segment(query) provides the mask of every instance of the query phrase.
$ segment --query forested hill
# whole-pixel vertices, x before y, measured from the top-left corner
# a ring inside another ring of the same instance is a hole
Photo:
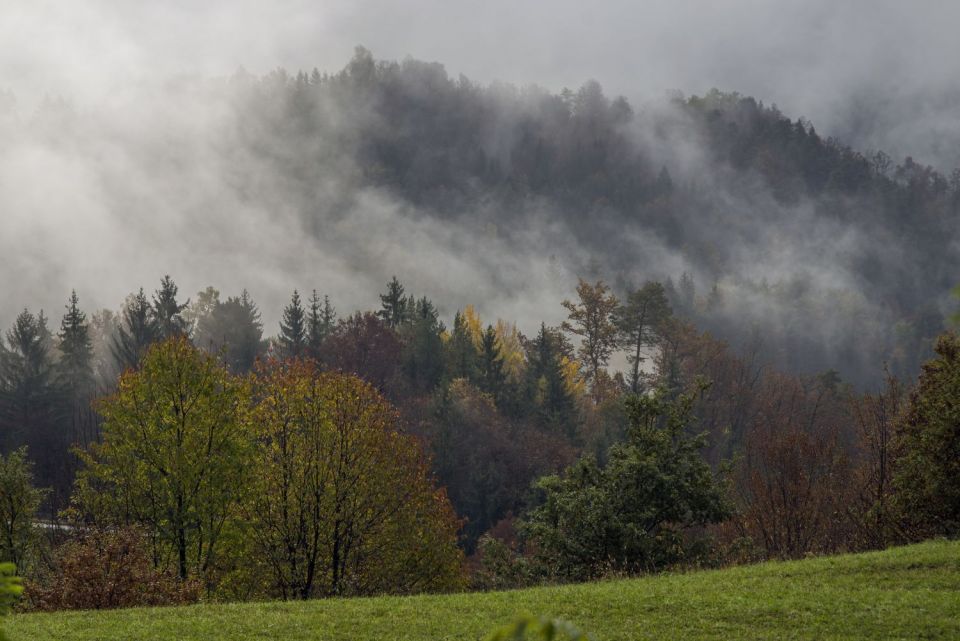
[[[0,325],[8,327],[21,307],[56,309],[72,287],[94,307],[112,306],[132,285],[171,271],[188,291],[213,284],[233,291],[248,288],[273,328],[289,288],[318,282],[342,310],[362,308],[392,274],[438,301],[445,319],[471,303],[487,316],[515,320],[526,333],[563,318],[557,301],[569,296],[577,277],[606,280],[619,294],[649,279],[663,281],[676,311],[740,349],[747,343],[775,367],[807,375],[835,369],[845,380],[869,387],[881,382],[884,363],[897,375],[912,377],[955,305],[949,291],[960,281],[960,171],[946,176],[920,163],[849,147],[753,98],[722,92],[636,104],[606,96],[596,82],[560,92],[451,78],[441,64],[417,61],[385,62],[361,48],[338,74],[275,71],[261,78],[242,72],[220,80],[188,78],[136,88],[85,108],[50,99],[33,115],[0,105],[1,208],[13,218],[0,245],[8,264],[7,303],[0,312]]]
[[[372,187],[401,200],[403,215],[478,232],[479,242],[462,250],[484,252],[483,238],[491,235],[520,252],[541,252],[579,276],[602,277],[621,286],[655,277],[673,285],[674,307],[731,342],[760,341],[766,356],[778,366],[807,374],[835,368],[848,380],[867,385],[877,382],[884,362],[907,377],[914,372],[949,312],[949,291],[960,279],[960,170],[946,176],[909,158],[896,162],[881,151],[859,151],[819,134],[805,119],[794,120],[753,98],[718,91],[634,108],[623,98],[609,99],[595,81],[557,94],[533,87],[483,86],[448,75],[441,64],[416,61],[379,62],[360,48],[352,61],[337,75],[274,73],[264,78],[236,77],[231,82],[242,118],[245,145],[268,156],[285,179],[285,198],[292,195],[318,238],[359,190]],[[525,286],[491,259],[486,277],[522,296]]]

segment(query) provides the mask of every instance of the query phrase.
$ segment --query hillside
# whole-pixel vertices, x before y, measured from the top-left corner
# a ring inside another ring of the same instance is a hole
[[[933,542],[881,552],[747,566],[723,570],[497,593],[195,606],[182,608],[18,615],[6,623],[10,640],[53,639],[60,641],[89,641],[105,639],[207,641],[242,639],[324,640],[349,639],[477,639],[521,612],[568,619],[600,641],[620,639],[948,639],[960,637],[960,542]]]

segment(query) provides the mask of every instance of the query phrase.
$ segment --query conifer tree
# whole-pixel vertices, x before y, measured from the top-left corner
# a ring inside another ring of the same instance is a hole
[[[149,346],[161,339],[161,334],[150,304],[141,288],[136,296],[128,301],[122,313],[122,321],[114,338],[111,350],[120,370],[136,368]]]
[[[182,314],[189,305],[189,298],[184,304],[179,304],[176,299],[178,288],[169,275],[165,275],[162,280],[160,289],[156,291],[153,300],[152,314],[161,340],[179,336],[189,336],[191,329]]]
[[[285,307],[280,327],[279,341],[281,353],[284,358],[298,358],[305,354],[307,346],[307,318],[298,291],[295,289],[291,298],[291,303]]]
[[[382,308],[377,314],[386,322],[388,326],[395,329],[405,323],[409,317],[410,305],[412,298],[408,300],[404,295],[404,289],[395,275],[388,284],[388,288],[386,293],[380,295]]]
[[[46,327],[46,321],[42,312],[36,317],[25,308],[17,317],[13,327],[6,335],[7,345],[4,349],[0,341],[0,409],[2,422],[8,428],[3,431],[8,437],[12,431],[28,431],[38,429],[50,415],[54,399],[53,368],[49,351],[49,332]]]
[[[529,365],[527,371],[528,391],[538,409],[539,417],[543,423],[571,435],[574,427],[574,399],[567,386],[563,371],[562,358],[571,354],[572,348],[557,328],[548,327],[543,322],[536,338],[527,347]]]
[[[307,342],[307,352],[311,358],[319,360],[323,342],[332,331],[336,316],[335,311],[329,300],[328,296],[324,295],[322,304],[316,290],[313,290],[310,302],[310,309],[308,321]]]
[[[60,383],[74,398],[90,390],[93,380],[93,358],[92,345],[85,313],[80,310],[78,297],[75,290],[71,294],[66,313],[61,322],[59,349],[61,355],[58,365]]]
[[[414,302],[414,311],[401,333],[404,343],[402,358],[404,369],[414,389],[421,392],[431,391],[443,376],[443,345],[441,337],[445,327],[438,321],[438,312],[430,300],[424,297]],[[411,296],[407,301],[413,301]]]
[[[89,404],[94,390],[93,348],[85,313],[80,310],[78,296],[73,290],[58,334],[60,358],[57,364],[57,384],[63,394],[69,423],[69,437],[72,442],[87,442],[95,437],[93,429],[97,422]]]
[[[458,311],[455,315],[452,333],[447,344],[448,375],[451,379],[462,378],[474,380],[477,374],[477,351],[464,314]]]
[[[483,335],[479,359],[480,363],[480,385],[481,389],[491,395],[496,400],[501,397],[506,379],[503,358],[500,352],[498,337],[495,328],[489,324]]]

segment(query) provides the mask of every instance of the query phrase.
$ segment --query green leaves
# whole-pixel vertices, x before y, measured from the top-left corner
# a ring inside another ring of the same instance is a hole
[[[659,569],[685,560],[695,544],[682,535],[687,528],[718,522],[730,515],[724,489],[700,454],[703,438],[686,436],[686,428],[691,422],[693,395],[684,395],[672,400],[662,391],[650,397],[636,397],[627,404],[631,425],[626,442],[616,444],[609,449],[605,467],[590,457],[583,458],[560,475],[541,478],[536,487],[544,494],[544,503],[531,511],[523,529],[536,543],[540,554],[559,576],[576,580],[589,579],[611,571],[632,573]]]

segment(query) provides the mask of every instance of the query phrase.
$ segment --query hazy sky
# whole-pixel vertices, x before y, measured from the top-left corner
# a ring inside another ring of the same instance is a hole
[[[276,67],[340,69],[357,43],[367,46],[380,58],[412,57],[444,63],[452,74],[463,73],[475,80],[541,84],[553,90],[596,78],[611,92],[634,96],[659,95],[668,90],[701,92],[713,87],[740,91],[780,105],[788,114],[808,116],[823,129],[850,125],[852,101],[861,95],[883,95],[882,133],[868,132],[867,140],[905,146],[907,137],[926,136],[917,146],[935,144],[931,131],[958,133],[960,116],[941,96],[958,91],[960,56],[955,30],[960,22],[960,3],[954,1],[808,0],[801,2],[743,0],[707,1],[660,0],[608,2],[488,0],[473,3],[448,0],[409,0],[389,2],[375,0],[277,1],[226,0],[145,2],[138,0],[51,2],[43,0],[0,0],[0,83],[26,95],[59,94],[97,97],[148,74],[155,77],[184,73],[229,74],[241,66],[258,74]],[[907,122],[901,107],[925,110],[925,125]],[[926,149],[906,150],[921,156]]]
[[[433,272],[453,274],[449,283],[434,282],[426,293],[439,299],[462,286],[456,275],[475,273],[489,258],[466,259],[454,239],[405,221],[382,238],[369,238],[359,255],[331,257],[284,225],[284,212],[245,211],[224,192],[226,169],[209,164],[211,142],[198,132],[211,131],[222,121],[215,108],[199,104],[182,113],[162,106],[155,88],[172,78],[232,75],[240,67],[259,75],[275,68],[340,70],[360,43],[382,59],[414,58],[443,63],[451,75],[461,73],[480,82],[535,83],[554,90],[596,78],[610,94],[623,93],[638,103],[674,90],[698,94],[714,86],[777,103],[788,115],[809,117],[821,132],[840,134],[859,147],[885,147],[897,157],[908,153],[948,170],[960,161],[960,47],[955,32],[960,20],[960,2],[808,1],[640,2],[432,1],[315,0],[85,1],[0,0],[0,90],[14,93],[21,117],[47,97],[62,97],[87,117],[100,115],[97,134],[64,149],[25,134],[0,151],[0,250],[5,258],[0,280],[2,300],[17,302],[0,310],[4,327],[18,306],[44,307],[57,319],[70,287],[77,287],[88,305],[119,307],[124,294],[142,284],[151,290],[164,273],[172,273],[188,296],[204,285],[215,284],[231,295],[246,285],[263,307],[270,335],[287,287],[324,286],[346,310],[375,304],[377,288],[404,259],[422,286]],[[508,264],[502,278],[533,274],[534,285],[554,302],[561,296],[546,284],[573,280],[540,257]],[[405,257],[390,253],[397,236],[451,250],[430,263],[419,253]],[[542,310],[540,301],[487,301],[504,313],[549,319],[560,307]],[[172,139],[155,135],[160,123],[172,130],[185,160],[154,169],[158,151]],[[356,219],[395,223],[394,204],[367,201]],[[117,190],[145,205],[141,211],[116,211]],[[213,201],[231,217],[202,216]],[[477,297],[499,295],[489,282]],[[267,231],[262,223],[266,217],[277,225]]]

